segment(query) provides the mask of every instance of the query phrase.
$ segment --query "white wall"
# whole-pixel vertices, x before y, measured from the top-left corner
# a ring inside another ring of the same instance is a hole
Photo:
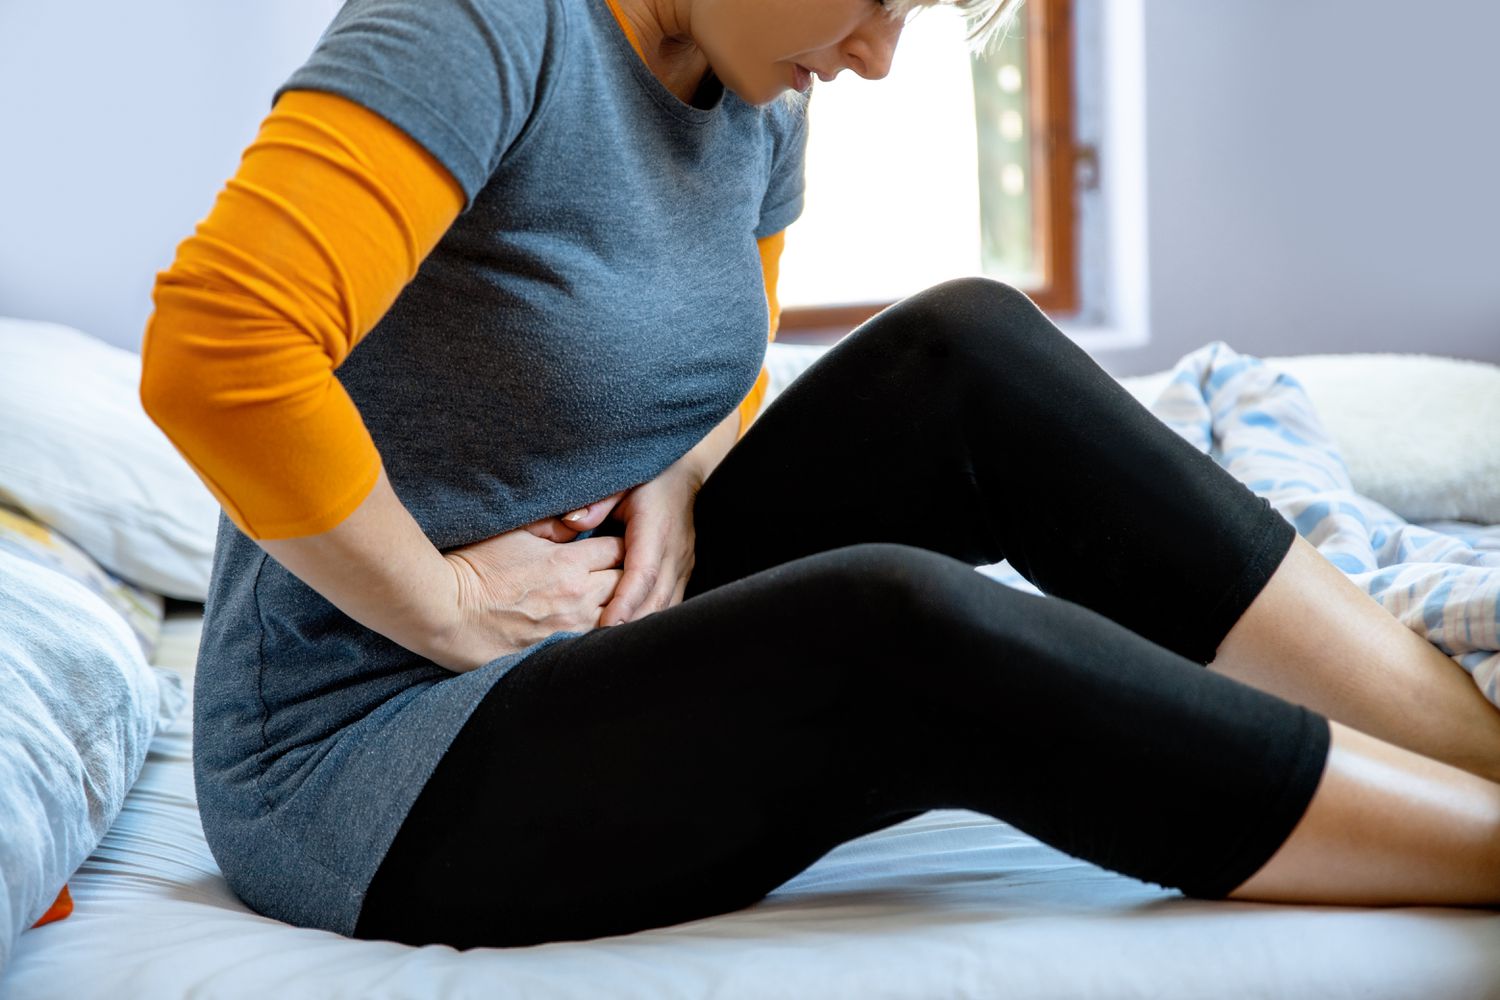
[[[1263,355],[1356,351],[1418,351],[1500,362],[1500,114],[1499,5],[1486,0],[1438,0],[1419,6],[1400,0],[1307,0],[1286,6],[1241,0],[1144,0],[1146,182],[1150,341],[1140,349],[1096,355],[1116,375],[1159,370],[1210,339],[1223,339],[1242,352]]]
[[[170,264],[178,244],[208,211],[270,107],[271,92],[305,59],[339,5],[337,0],[153,0],[125,4],[114,0],[0,0],[0,314],[62,322],[138,350],[156,272]]]
[[[1143,345],[1111,350],[1107,335],[1091,343],[1102,363],[1120,375],[1161,369],[1209,339],[1224,339],[1242,352],[1264,355],[1365,350],[1421,351],[1500,361],[1500,196],[1496,190],[1500,132],[1495,125],[1500,65],[1492,53],[1500,31],[1500,5],[1484,0],[1438,0],[1419,8],[1401,0],[1311,0],[1280,6],[1241,0],[1078,0],[1116,12],[1139,4],[1145,104],[1138,135],[1107,137],[1117,150],[1138,142],[1145,171],[1137,186],[1111,184],[1107,145],[1104,195],[1141,214],[1139,259],[1112,273],[1135,286],[1109,290],[1142,327],[1114,340]],[[337,0],[150,0],[137,4],[0,1],[0,314],[63,321],[134,349],[139,344],[154,276],[206,211],[266,112],[272,89],[302,61],[338,5]],[[1129,211],[1112,211],[1109,218],[1132,225]]]

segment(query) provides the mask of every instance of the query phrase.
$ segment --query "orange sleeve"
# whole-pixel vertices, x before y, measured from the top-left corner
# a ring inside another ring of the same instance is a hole
[[[780,308],[776,290],[779,273],[779,259],[784,246],[785,234],[785,230],[757,240],[759,249],[770,318],[769,323],[768,340],[774,341],[779,324]],[[739,406],[740,418],[739,437],[743,436],[757,413],[767,390],[770,375],[765,365],[749,393]]]
[[[368,429],[334,371],[383,315],[464,206],[464,194],[450,173],[405,133],[353,101],[323,92],[289,91],[278,101],[208,215],[179,247],[172,267],[158,275],[142,350],[141,402],[242,531],[255,540],[316,534],[338,525],[369,495],[382,464]]]

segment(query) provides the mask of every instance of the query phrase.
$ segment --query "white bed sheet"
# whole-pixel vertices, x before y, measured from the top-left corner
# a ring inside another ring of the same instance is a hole
[[[619,937],[514,949],[415,948],[300,929],[252,914],[230,894],[203,840],[191,781],[189,720],[158,735],[119,820],[70,883],[77,909],[67,919],[24,933],[0,990],[5,1000],[213,997],[515,997],[588,1000],[623,998],[1112,998],[1433,998],[1500,999],[1500,912],[1465,908],[1354,908],[1198,901],[1106,871],[1053,850],[1006,824],[960,809],[937,811],[843,845],[754,907],[717,917]],[[190,676],[201,616],[169,617],[158,662]]]

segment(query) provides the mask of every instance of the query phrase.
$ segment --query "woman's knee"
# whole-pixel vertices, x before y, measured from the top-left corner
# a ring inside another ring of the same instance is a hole
[[[804,597],[796,603],[808,617],[801,627],[823,631],[836,646],[860,653],[865,661],[884,658],[907,663],[913,655],[934,650],[960,636],[976,615],[996,611],[996,605],[1035,597],[1013,589],[1002,587],[976,573],[973,567],[942,553],[899,543],[871,542],[832,549],[795,561],[806,565],[799,575]]]
[[[916,292],[901,301],[921,308],[936,310],[941,316],[982,320],[998,313],[1018,309],[1036,309],[1028,296],[1012,285],[995,279],[979,276],[964,276],[943,281]]]
[[[946,370],[963,373],[988,372],[987,378],[994,379],[994,372],[1023,372],[1033,382],[1041,369],[1077,362],[1082,353],[1022,291],[991,278],[971,276],[947,280],[906,297],[870,321],[874,340],[895,340],[900,347],[941,363]]]
[[[1011,285],[989,278],[969,276],[941,282],[901,300],[897,305],[919,325],[925,338],[936,344],[948,345],[961,351],[972,346],[971,341],[990,349],[999,340],[1027,340],[1057,332],[1028,296]]]

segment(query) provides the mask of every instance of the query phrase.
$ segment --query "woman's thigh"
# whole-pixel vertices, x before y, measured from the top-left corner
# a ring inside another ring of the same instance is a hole
[[[461,947],[518,945],[632,932],[731,911],[753,903],[844,841],[935,807],[971,808],[1005,820],[1059,848],[1115,870],[1217,897],[1257,870],[1288,834],[1312,794],[1326,750],[1326,723],[1312,713],[1197,666],[1081,606],[1005,588],[949,556],[903,545],[865,544],[822,552],[764,570],[635,621],[569,639],[532,654],[495,684],[458,735],[414,805],[369,888],[356,936]]]
[[[1006,560],[1043,592],[1082,604],[1199,663],[1211,662],[1220,642],[1276,569],[1296,534],[1275,509],[1160,421],[1016,290],[989,279],[967,278],[937,284],[882,311],[824,354],[773,401],[705,482],[695,501],[696,561],[688,595],[813,552],[865,542],[895,542],[943,553],[975,566]]]
[[[748,906],[841,842],[920,813],[871,794],[867,776],[891,770],[877,731],[886,712],[872,707],[884,688],[847,611],[859,602],[857,590],[884,591],[876,560],[863,548],[825,553],[766,571],[631,622],[559,642],[527,657],[494,685],[467,722],[424,787],[370,887],[356,935],[425,943],[506,946],[608,935],[681,922]],[[837,600],[818,599],[835,581],[844,582]]]

